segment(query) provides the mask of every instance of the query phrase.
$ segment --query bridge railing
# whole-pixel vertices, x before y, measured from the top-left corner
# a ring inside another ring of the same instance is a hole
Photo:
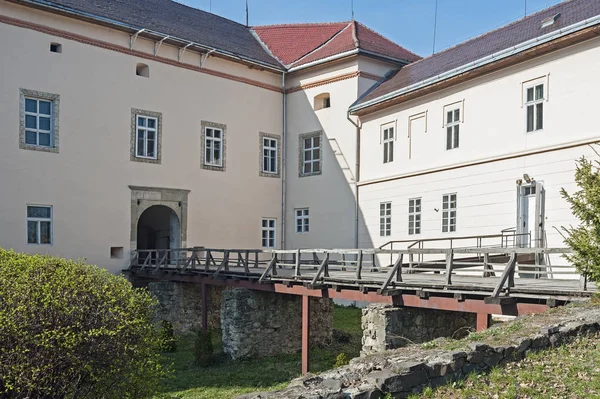
[[[230,276],[238,278],[255,276],[261,283],[296,280],[313,287],[341,283],[348,285],[375,287],[381,293],[404,285],[417,279],[421,284],[432,283],[446,288],[461,285],[462,281],[455,281],[455,276],[476,278],[494,286],[493,295],[497,296],[515,287],[515,278],[567,280],[579,279],[579,275],[571,265],[547,265],[545,261],[549,255],[569,253],[569,249],[502,247],[449,248],[362,249],[306,249],[284,250],[194,248],[139,250],[133,252],[131,267],[143,270],[188,272],[209,275],[213,277]],[[391,265],[382,267],[377,260],[378,256],[391,257]],[[581,289],[587,289],[587,282],[582,280]]]

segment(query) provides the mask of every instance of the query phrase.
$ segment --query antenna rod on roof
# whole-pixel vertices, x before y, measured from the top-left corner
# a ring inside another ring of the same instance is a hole
[[[352,21],[354,21],[354,0],[351,0],[351,9]]]
[[[432,52],[433,54],[435,53],[436,35],[437,22],[438,4],[438,0],[436,0],[435,5],[434,22],[433,41],[433,48]]]
[[[209,3],[209,12],[212,13],[212,0],[210,0]]]
[[[524,10],[525,8],[524,15],[526,18],[527,14],[527,0],[524,0]]]
[[[248,28],[249,24],[248,7],[248,0],[246,0],[246,25]]]

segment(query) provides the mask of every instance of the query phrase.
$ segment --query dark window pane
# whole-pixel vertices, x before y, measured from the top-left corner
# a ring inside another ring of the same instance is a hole
[[[51,212],[49,207],[33,206],[28,206],[27,209],[27,216],[31,218],[50,218],[51,216]]]
[[[142,139],[138,139],[137,144],[137,155],[140,156],[144,156],[144,140]]]
[[[42,117],[41,117],[39,119],[39,128],[42,130],[50,131],[50,125],[51,127],[50,118]]]
[[[25,102],[25,108],[26,112],[38,113],[37,112],[37,101],[32,99],[26,99]]]
[[[315,147],[319,147],[320,145],[320,138],[321,137],[317,136],[313,138],[313,146]]]
[[[311,161],[312,159],[312,151],[308,150],[310,151],[304,151],[304,160],[307,161]]]
[[[25,127],[27,128],[36,129],[37,127],[37,120],[36,116],[28,115],[26,115],[25,120]]]
[[[50,143],[51,137],[50,139],[50,134],[46,133],[39,133],[39,142],[38,144],[42,146],[49,146],[52,144]]]
[[[51,114],[51,103],[47,101],[41,101],[40,99],[39,104],[39,112],[40,114],[49,115]]]
[[[455,125],[454,128],[454,148],[458,148],[459,146],[459,125]]]
[[[458,122],[460,119],[460,111],[461,110],[457,109],[455,110],[454,111],[454,122]]]
[[[389,162],[393,162],[394,158],[394,149],[393,142],[390,142],[389,145]]]
[[[527,106],[527,132],[530,132],[534,130],[534,106]]]
[[[303,172],[304,174],[308,174],[311,173],[311,163],[305,163],[303,166]]]
[[[149,129],[150,128],[155,128],[156,126],[156,120],[154,119],[148,119],[147,121]]]
[[[309,138],[305,139],[304,140],[304,149],[308,149],[312,147],[312,140]]]
[[[146,126],[146,125],[145,121],[146,122],[145,118],[139,117],[138,118],[138,126],[142,126],[142,127]]]
[[[51,242],[51,223],[49,222],[40,222],[40,244],[50,244]]]
[[[146,150],[147,156],[152,157],[156,156],[155,155],[154,146],[154,140],[148,140],[147,143],[147,148]]]
[[[447,112],[447,121],[448,125],[450,123],[452,123],[452,111],[448,111],[450,112]]]
[[[529,102],[534,100],[534,89],[532,88],[528,88],[527,90],[526,101]]]
[[[145,131],[146,130],[138,129],[137,134],[138,135],[138,139],[144,139],[144,135]]]
[[[538,103],[540,104],[536,104],[536,130],[544,129],[543,128],[543,103]]]
[[[320,167],[320,163],[321,162],[317,161],[313,163],[313,172],[316,173],[320,172],[321,168]]]
[[[392,139],[394,138],[394,130],[395,129],[391,128],[389,130],[389,138]]]
[[[383,140],[387,140],[388,138],[388,129],[384,129],[383,134]]]
[[[36,132],[28,131],[26,131],[25,138],[25,143],[27,144],[31,144],[36,145],[37,143],[37,136]]]
[[[313,150],[313,159],[316,160],[320,159],[320,149],[317,149]]]
[[[542,85],[537,85],[535,89],[535,98],[536,100],[540,100],[544,98],[544,86]]]
[[[148,131],[147,134],[147,139],[150,140],[154,140],[155,138],[155,132],[153,131]]]
[[[32,244],[36,244],[37,242],[37,227],[38,223],[34,221],[28,221],[27,224],[27,243]]]
[[[453,149],[452,148],[452,127],[448,127],[447,130],[447,150]]]

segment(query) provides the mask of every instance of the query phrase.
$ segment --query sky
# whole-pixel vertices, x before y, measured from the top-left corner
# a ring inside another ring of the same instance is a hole
[[[525,5],[529,14],[560,2],[560,0],[438,0],[438,6],[435,51],[439,51],[521,18],[525,15]],[[355,19],[388,38],[408,49],[422,56],[430,55],[433,51],[434,39],[434,20],[436,0],[354,0],[354,9]],[[351,0],[249,0],[249,25],[256,25],[311,22],[347,21],[351,19]],[[245,0],[176,0],[190,6],[214,13],[237,22],[245,23]]]

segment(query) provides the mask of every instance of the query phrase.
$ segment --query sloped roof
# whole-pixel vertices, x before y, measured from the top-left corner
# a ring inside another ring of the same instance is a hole
[[[600,0],[568,0],[559,4],[536,13],[500,28],[408,65],[404,67],[368,92],[354,104],[351,108],[359,107],[367,102],[376,101],[383,96],[392,96],[396,92],[405,90],[411,86],[445,73],[449,72],[473,62],[528,41],[596,16],[600,15]],[[553,24],[542,28],[542,22],[556,16],[560,14]]]
[[[394,59],[405,63],[417,61],[420,57],[355,21],[335,23],[295,24],[260,26],[252,28],[260,39],[274,56],[287,67],[295,67],[303,65],[352,50],[365,51],[377,55]]]
[[[269,54],[246,26],[219,16],[169,0],[50,0],[40,1],[32,0],[41,5],[52,5],[67,11],[73,11],[124,23],[140,29],[144,28],[235,54],[245,58],[276,67],[281,68],[280,64],[273,56]]]

